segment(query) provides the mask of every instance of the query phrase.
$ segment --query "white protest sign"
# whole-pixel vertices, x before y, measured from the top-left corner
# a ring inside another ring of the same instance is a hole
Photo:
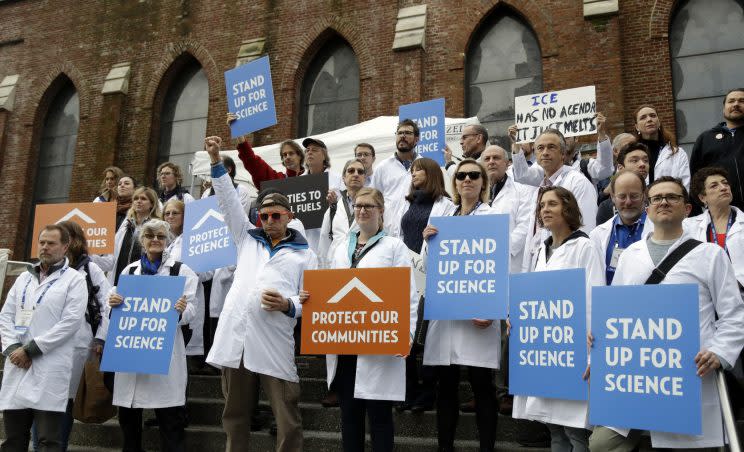
[[[557,91],[515,97],[515,123],[518,129],[517,136],[517,143],[534,142],[541,132],[550,128],[559,130],[566,137],[589,135],[596,133],[596,95],[594,86],[581,87]]]

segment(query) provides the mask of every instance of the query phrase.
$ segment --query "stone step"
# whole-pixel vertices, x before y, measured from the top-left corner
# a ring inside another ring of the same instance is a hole
[[[102,424],[83,424],[76,422],[71,435],[71,446],[69,450],[75,452],[107,452],[116,450],[121,444],[122,436],[120,428],[114,419]],[[205,452],[223,452],[225,448],[225,435],[220,427],[195,425],[187,428],[186,435],[187,450]],[[304,434],[304,451],[342,452],[340,430],[331,432],[306,430]],[[426,452],[437,449],[436,438],[423,438],[395,436],[396,452]],[[249,451],[273,451],[275,447],[275,439],[266,431],[252,432]],[[157,450],[159,446],[159,436],[156,428],[146,428],[143,433],[143,447],[148,450]],[[527,448],[511,442],[497,442],[496,450],[508,452],[546,452],[550,449]],[[478,450],[478,442],[472,439],[456,441],[455,446],[458,451],[469,452]],[[367,450],[369,450],[369,436],[367,436]],[[0,418],[0,428],[3,422]]]

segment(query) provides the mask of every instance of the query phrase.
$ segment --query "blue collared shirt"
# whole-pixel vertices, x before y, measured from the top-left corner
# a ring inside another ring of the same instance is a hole
[[[638,241],[642,238],[644,226],[646,218],[646,212],[643,212],[639,219],[631,225],[625,225],[621,220],[619,214],[615,215],[606,251],[606,284],[611,285],[615,272],[616,268],[611,266],[613,254],[616,248],[623,250],[632,244]]]

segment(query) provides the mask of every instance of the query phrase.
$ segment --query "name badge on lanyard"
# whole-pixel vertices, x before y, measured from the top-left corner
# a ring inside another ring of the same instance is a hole
[[[610,267],[614,269],[617,268],[618,263],[621,255],[625,250],[625,248],[621,248],[617,246],[615,246],[612,252],[611,258],[610,261]]]
[[[45,288],[38,300],[30,306],[26,306],[26,298],[28,287],[30,284],[31,280],[29,280],[24,288],[21,303],[16,311],[15,320],[15,330],[21,332],[26,332],[28,329],[32,321],[36,306],[40,305],[44,297],[48,291],[62,276],[67,269],[65,266],[60,272],[58,277],[50,282]]]

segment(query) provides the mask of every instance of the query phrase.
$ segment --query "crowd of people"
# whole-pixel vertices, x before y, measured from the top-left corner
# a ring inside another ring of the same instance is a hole
[[[279,150],[284,173],[270,167],[243,136],[237,140],[238,156],[260,191],[255,201],[235,180],[236,162],[220,154],[224,141],[216,135],[204,138],[211,165],[211,186],[204,189],[201,197],[215,196],[237,249],[237,265],[197,274],[180,261],[184,214],[194,197],[184,187],[180,166],[167,162],[157,166],[157,190],[143,186],[115,166],[106,168],[96,202],[116,202],[117,228],[113,255],[89,255],[83,230],[72,221],[45,226],[38,238],[38,263],[15,281],[0,312],[0,333],[5,364],[0,399],[6,437],[0,451],[26,451],[32,438],[34,450],[67,450],[75,394],[85,362],[103,354],[110,310],[124,301],[116,289],[120,275],[185,276],[184,292],[174,305],[180,322],[167,375],[114,373],[112,390],[125,451],[142,450],[143,409],[154,409],[163,451],[185,451],[187,371],[212,373],[220,369],[225,404],[222,421],[228,451],[248,450],[260,387],[267,394],[276,423],[276,450],[297,451],[304,449],[296,363],[298,318],[312,294],[302,288],[305,270],[421,266],[427,258],[427,242],[438,233],[430,217],[509,214],[509,273],[586,269],[587,328],[590,326],[592,286],[650,284],[650,275],[662,274],[654,284],[698,284],[701,347],[694,364],[702,381],[703,434],[694,436],[589,425],[587,402],[508,395],[508,319],[423,320],[425,295],[411,272],[409,355],[326,355],[329,405],[340,405],[343,450],[363,451],[368,421],[372,451],[390,451],[394,445],[394,410],[418,412],[435,409],[439,451],[453,451],[460,410],[475,412],[480,451],[494,450],[499,412],[534,423],[530,435],[544,436],[553,451],[628,451],[652,447],[703,450],[719,447],[726,441],[714,375],[719,368],[726,369],[735,404],[742,405],[741,349],[744,344],[744,179],[744,89],[734,89],[724,97],[723,122],[701,134],[689,157],[666,128],[653,105],[636,109],[634,129],[611,137],[605,116],[597,114],[596,158],[581,159],[577,141],[552,128],[542,132],[533,143],[516,143],[517,126],[510,127],[511,150],[490,144],[487,128],[476,124],[463,127],[460,157],[447,148],[444,168],[415,152],[420,136],[417,122],[402,118],[394,132],[396,152],[377,163],[374,146],[360,142],[339,175],[332,169],[329,151],[321,139],[285,140]],[[321,228],[307,229],[292,213],[288,198],[276,189],[261,189],[262,181],[328,173],[328,207]],[[474,398],[460,405],[460,376],[467,375]]]

